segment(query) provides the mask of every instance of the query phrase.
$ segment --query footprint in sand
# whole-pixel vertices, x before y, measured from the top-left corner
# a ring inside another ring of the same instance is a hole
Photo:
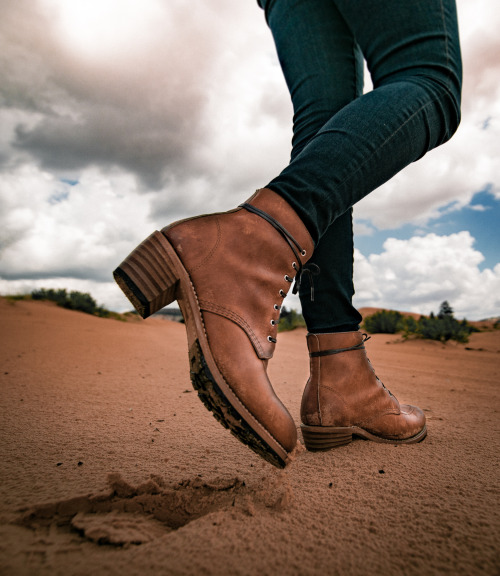
[[[246,515],[254,515],[257,509],[267,509],[282,510],[290,504],[291,491],[283,477],[279,475],[274,482],[267,483],[266,488],[258,491],[249,489],[241,479],[217,479],[211,482],[205,482],[200,478],[186,480],[172,486],[166,486],[163,479],[155,476],[143,484],[135,487],[124,481],[119,474],[110,474],[108,478],[109,491],[95,496],[85,496],[33,507],[22,511],[21,525],[34,529],[56,526],[60,528],[69,527],[91,542],[118,546],[138,545],[150,542],[208,514],[217,511],[231,511]]]

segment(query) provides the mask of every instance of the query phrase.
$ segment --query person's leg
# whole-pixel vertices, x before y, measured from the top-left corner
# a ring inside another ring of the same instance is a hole
[[[288,200],[301,216],[319,247],[332,228],[351,208],[353,204],[427,151],[450,138],[459,123],[461,69],[455,8],[451,0],[432,0],[416,3],[332,0],[339,9],[367,59],[375,87],[373,92],[354,100],[332,116],[292,160],[287,168],[268,185]],[[335,333],[309,333],[307,338],[312,370],[301,403],[302,431],[306,447],[311,450],[324,450],[347,443],[355,434],[378,442],[407,443],[419,442],[426,436],[425,416],[419,408],[400,404],[376,376],[365,354],[363,335],[355,330]],[[275,23],[277,29],[288,26],[284,12],[283,20]],[[270,5],[277,6],[282,0],[270,0]]]
[[[279,0],[262,0],[267,22],[273,34],[278,56],[294,107],[292,151],[291,160],[295,159],[309,142],[333,115],[362,94],[363,82],[363,56],[350,30],[332,0],[296,0],[284,2]],[[317,265],[322,273],[314,278],[314,302],[311,301],[309,284],[306,279],[301,286],[300,295],[303,315],[309,332],[356,330],[361,320],[359,313],[352,305],[353,289],[353,247],[352,214],[350,210],[338,218],[327,230],[316,245],[314,254],[309,263]]]
[[[281,173],[267,186],[284,197],[300,215],[317,243],[335,220],[345,213],[358,201],[412,162],[420,158],[429,150],[448,140],[456,130],[460,117],[461,64],[455,4],[453,0],[426,0],[422,2],[401,2],[397,0],[331,0],[339,9],[367,60],[375,90],[356,99],[334,114]]]
[[[452,116],[453,95],[450,62],[454,59],[453,46],[432,40],[444,36],[429,33],[425,27],[417,48],[428,47],[428,39],[436,50],[447,49],[450,57],[441,67],[422,65],[420,74],[408,78],[408,68],[400,69],[390,78],[375,74],[378,84],[375,97],[357,99],[337,113],[301,151],[277,181],[276,190],[262,189],[238,208],[225,213],[202,216],[175,223],[153,234],[137,247],[114,271],[115,279],[138,311],[145,317],[176,299],[181,307],[187,328],[191,377],[201,399],[221,423],[252,449],[277,466],[286,466],[297,439],[294,421],[276,396],[267,377],[267,363],[274,351],[280,302],[313,253],[314,246],[336,218],[348,211],[354,202],[415,157],[450,136],[457,124],[457,109]],[[330,335],[319,344],[336,348],[310,351],[315,358],[343,353],[356,355],[363,345],[353,337],[350,352],[337,347],[344,336]],[[406,46],[389,42],[384,58],[370,60],[382,71],[386,60],[393,73],[392,55]],[[384,25],[397,27],[397,22],[378,20],[381,30]],[[453,26],[453,13],[446,14],[449,26]],[[373,15],[360,14],[368,24]],[[399,405],[393,404],[391,414],[395,415]],[[391,1],[393,9],[399,8],[399,2]],[[360,1],[355,4],[360,9],[365,3]],[[378,2],[377,9],[388,3]]]

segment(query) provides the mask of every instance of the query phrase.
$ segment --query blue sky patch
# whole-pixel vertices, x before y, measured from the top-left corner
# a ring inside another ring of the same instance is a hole
[[[489,190],[489,188],[475,194],[469,205],[459,210],[453,209],[453,203],[446,206],[440,210],[441,216],[431,220],[424,226],[419,226],[408,224],[393,230],[377,230],[373,228],[373,233],[369,235],[355,235],[355,246],[366,257],[371,254],[383,252],[383,244],[387,238],[391,237],[403,240],[407,240],[417,235],[419,236],[434,233],[441,236],[445,236],[467,230],[475,240],[474,248],[483,254],[484,260],[479,265],[480,270],[487,268],[491,269],[500,262],[500,201]],[[368,223],[360,221],[360,223],[371,227]]]

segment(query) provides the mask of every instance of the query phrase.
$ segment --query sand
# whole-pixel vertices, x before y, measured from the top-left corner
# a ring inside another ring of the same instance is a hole
[[[398,336],[373,335],[366,347],[378,374],[400,400],[421,405],[428,418],[429,435],[422,444],[396,447],[359,440],[330,452],[312,453],[299,449],[293,462],[283,472],[266,463],[223,429],[200,402],[190,386],[184,325],[161,319],[122,321],[99,318],[59,308],[50,303],[0,300],[0,575],[131,575],[138,574],[195,575],[360,575],[499,574],[499,429],[500,330],[474,334],[467,345],[421,341],[401,342]],[[299,426],[300,398],[309,369],[303,329],[281,334],[269,372],[277,392]]]

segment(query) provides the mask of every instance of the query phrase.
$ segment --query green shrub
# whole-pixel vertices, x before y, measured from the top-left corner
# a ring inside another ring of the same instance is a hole
[[[289,331],[294,329],[298,327],[306,327],[305,321],[302,315],[294,310],[283,307],[281,311],[278,327],[278,332]]]
[[[66,289],[42,289],[32,291],[31,296],[33,300],[47,300],[56,302],[60,306],[65,308],[103,317],[109,317],[110,313],[106,308],[99,306],[89,293],[84,293],[77,291],[72,291],[68,294]]]
[[[478,330],[464,320],[460,321],[453,317],[453,309],[446,300],[441,305],[437,317],[432,311],[428,317],[421,316],[418,321],[411,316],[404,317],[399,312],[383,310],[365,318],[363,328],[370,333],[388,333],[393,334],[401,331],[405,340],[411,336],[445,342],[451,339],[466,344],[471,333]]]
[[[58,289],[58,290],[42,288],[38,290],[34,290],[31,294],[33,300],[47,300],[56,302],[59,306],[64,306],[67,301],[68,297],[66,289]]]
[[[31,299],[31,295],[27,294],[14,294],[12,295],[6,295],[5,297],[7,301],[13,304],[14,303],[18,301],[29,300]]]
[[[436,317],[432,312],[429,317],[422,316],[417,323],[416,335],[422,338],[445,342],[449,340],[454,340],[463,343],[468,342],[469,337],[473,329],[466,320],[460,321],[454,318],[452,314],[439,314]]]
[[[402,328],[403,336],[406,340],[410,335],[415,334],[417,330],[418,324],[417,320],[412,316],[408,316],[403,318],[402,323]]]
[[[393,334],[399,332],[403,327],[403,318],[402,314],[396,311],[381,310],[369,316],[365,319],[363,325],[364,329],[370,333],[378,333]]]
[[[97,302],[93,299],[89,293],[83,293],[76,291],[71,291],[66,301],[63,305],[64,307],[69,309],[81,311],[90,314],[94,314],[97,310]]]

